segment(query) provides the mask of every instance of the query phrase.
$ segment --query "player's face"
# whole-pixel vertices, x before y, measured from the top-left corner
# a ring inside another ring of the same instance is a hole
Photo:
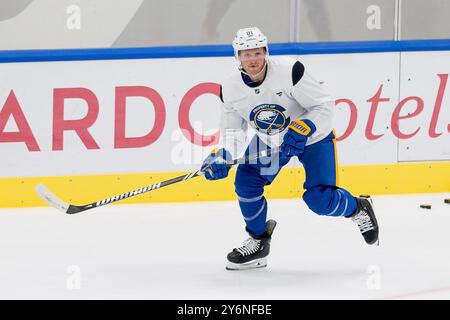
[[[255,75],[259,73],[264,68],[265,64],[266,51],[265,48],[255,48],[257,49],[240,50],[238,57],[242,67],[247,73],[251,75]]]

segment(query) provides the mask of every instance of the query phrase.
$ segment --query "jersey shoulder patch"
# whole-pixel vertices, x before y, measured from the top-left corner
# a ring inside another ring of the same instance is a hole
[[[222,85],[220,85],[220,93],[219,97],[222,103],[223,101],[224,103],[222,90]]]
[[[296,61],[293,66],[292,69],[292,82],[294,86],[300,81],[303,76],[305,71],[305,67],[304,66],[300,61]]]

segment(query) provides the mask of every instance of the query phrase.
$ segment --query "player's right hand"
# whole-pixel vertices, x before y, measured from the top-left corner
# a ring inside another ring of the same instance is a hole
[[[222,179],[228,176],[228,173],[231,167],[229,164],[232,160],[231,154],[225,149],[224,148],[220,149],[214,149],[208,157],[204,161],[200,170],[205,172],[205,176],[207,180],[217,180]]]
[[[281,157],[288,158],[295,156],[300,158],[304,152],[307,140],[316,130],[315,126],[310,120],[306,119],[300,120],[293,120],[289,126],[287,132],[283,138],[283,142],[280,148],[280,153]]]

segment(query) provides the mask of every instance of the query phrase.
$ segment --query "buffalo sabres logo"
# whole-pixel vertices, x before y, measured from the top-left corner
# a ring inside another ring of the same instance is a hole
[[[287,127],[290,122],[290,117],[286,118],[284,113],[285,109],[279,105],[275,104],[263,104],[256,107],[251,111],[250,115],[250,119],[253,124],[257,130],[266,134],[271,135],[278,133],[282,131]]]

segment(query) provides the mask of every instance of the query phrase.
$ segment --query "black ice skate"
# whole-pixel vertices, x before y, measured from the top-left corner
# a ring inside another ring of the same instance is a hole
[[[374,213],[372,199],[369,197],[355,197],[357,202],[357,208],[356,213],[349,217],[357,224],[365,240],[369,244],[373,244],[378,242],[378,224]]]
[[[266,232],[262,235],[258,237],[251,234],[249,238],[245,241],[241,247],[233,249],[227,256],[228,261],[227,270],[240,270],[267,267],[267,259],[270,249],[270,243],[272,234],[276,225],[276,221],[272,220],[268,220],[266,223]]]

